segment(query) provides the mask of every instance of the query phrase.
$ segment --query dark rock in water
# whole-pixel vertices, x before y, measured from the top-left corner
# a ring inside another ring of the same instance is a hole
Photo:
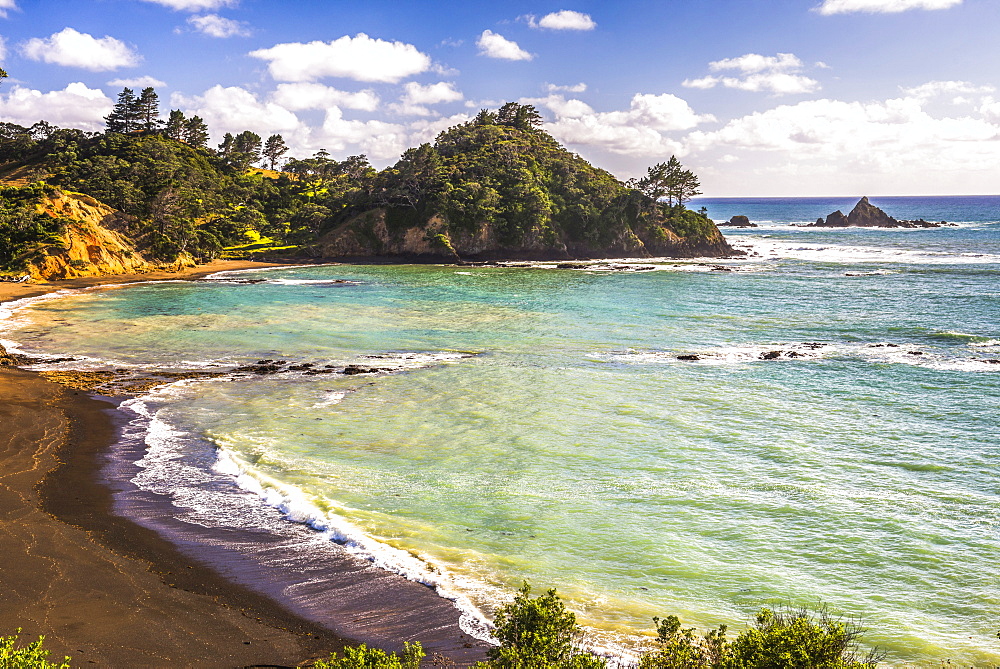
[[[985,362],[989,364],[996,364],[1000,365],[1000,359],[986,359]]]
[[[699,355],[691,354],[687,354],[683,355],[676,356],[678,360],[689,361],[697,361],[702,359]]]
[[[393,371],[387,368],[365,367],[354,365],[347,365],[342,372],[345,375],[351,375],[366,374]]]
[[[51,364],[74,361],[77,359],[68,357],[58,358],[46,358],[13,353],[9,353],[1,343],[0,346],[0,366],[24,366],[40,364]]]
[[[827,345],[823,343],[813,342],[808,342],[801,344],[805,347],[813,350],[827,346]]]
[[[911,355],[920,356],[925,354],[921,351],[907,351],[908,355]]]
[[[750,222],[749,218],[744,215],[735,215],[727,222],[717,224],[718,226],[745,227],[759,227],[755,224]]]
[[[771,351],[760,354],[759,359],[764,360],[772,360],[777,359],[781,357],[782,353],[781,351]]]
[[[843,214],[839,209],[828,216],[826,220],[822,225],[824,227],[847,227],[850,225],[848,217]],[[821,225],[818,221],[816,225]]]
[[[587,269],[590,265],[583,263],[560,263],[556,265],[556,269]]]
[[[796,358],[803,357],[803,355],[797,352],[793,351],[791,351],[786,354],[788,358]]]
[[[922,219],[914,220],[897,220],[869,202],[867,195],[859,201],[847,216],[838,210],[829,215],[825,220],[820,218],[815,223],[804,227],[870,227],[893,228],[928,228],[941,227],[949,224],[943,221],[939,223],[928,222]]]

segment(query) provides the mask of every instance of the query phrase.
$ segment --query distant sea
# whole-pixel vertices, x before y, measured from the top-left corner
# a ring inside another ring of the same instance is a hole
[[[234,529],[315,527],[314,543],[266,557],[291,574],[336,545],[436,588],[465,611],[468,630],[527,579],[537,589],[556,586],[599,644],[628,644],[653,629],[651,617],[678,614],[687,626],[742,628],[762,605],[827,605],[831,612],[861,619],[892,662],[986,665],[999,663],[1000,381],[1000,197],[870,198],[899,219],[947,220],[959,226],[934,229],[811,229],[794,226],[852,207],[857,198],[696,199],[717,222],[745,214],[760,227],[724,230],[729,242],[750,255],[733,260],[634,260],[651,271],[569,270],[538,262],[528,267],[329,265],[217,275],[208,281],[159,283],[69,293],[19,303],[4,323],[3,339],[28,352],[82,357],[68,367],[226,370],[262,359],[392,370],[352,376],[295,371],[269,376],[238,374],[162,387],[120,407],[139,461],[134,485],[171,497],[181,522]]]

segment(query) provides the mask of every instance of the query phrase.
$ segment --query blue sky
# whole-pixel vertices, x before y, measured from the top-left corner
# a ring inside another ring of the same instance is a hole
[[[0,119],[26,125],[43,118],[58,125],[98,130],[122,86],[155,85],[165,114],[172,107],[203,116],[217,142],[224,132],[280,133],[301,158],[325,147],[335,157],[364,153],[379,167],[392,163],[405,148],[430,140],[442,129],[510,99],[537,105],[549,131],[570,149],[625,179],[674,154],[700,175],[707,196],[950,194],[996,194],[1000,164],[1000,4],[994,0],[680,0],[460,2],[201,0],[0,0],[0,62],[11,77],[0,86]]]

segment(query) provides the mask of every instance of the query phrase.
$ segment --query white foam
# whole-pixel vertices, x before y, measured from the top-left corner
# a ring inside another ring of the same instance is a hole
[[[287,279],[275,278],[266,280],[266,283],[273,285],[300,286],[303,285],[359,285],[359,282],[340,279]]]
[[[335,512],[351,510],[325,498],[323,504],[334,511],[325,511],[302,490],[267,476],[222,446],[215,446],[215,461],[207,471],[185,461],[185,455],[200,438],[171,425],[162,415],[163,409],[150,408],[155,404],[169,405],[170,400],[184,396],[192,385],[222,381],[216,380],[185,380],[156,388],[144,396],[122,402],[120,409],[136,415],[125,431],[145,444],[145,454],[136,464],[140,470],[131,481],[140,489],[167,496],[183,511],[184,521],[209,527],[264,528],[281,534],[284,522],[304,524],[317,531],[316,541],[335,542],[352,554],[376,566],[432,588],[440,596],[453,602],[460,613],[459,627],[472,637],[493,642],[487,617],[465,593],[488,592],[495,598],[494,587],[451,574],[444,565],[378,541]],[[403,353],[389,356],[411,365],[424,365],[470,357],[468,353]],[[331,405],[341,401],[348,391],[332,391],[326,401],[315,406]],[[233,483],[235,487],[207,485],[220,476]]]
[[[333,266],[339,265],[339,263],[324,263],[320,264],[311,264],[285,265],[256,268],[250,268],[235,270],[225,270],[207,275],[201,279],[205,280],[224,280],[231,275],[236,275],[248,273],[271,272],[307,268],[311,268]]]
[[[763,238],[756,238],[741,247],[752,249],[763,258],[788,259],[847,264],[876,262],[906,264],[1000,264],[1000,255],[986,254],[971,254],[887,247],[874,247],[854,245],[787,241],[779,241]]]
[[[492,638],[488,634],[490,626],[483,612],[466,596],[445,568],[426,557],[418,557],[408,551],[396,548],[373,538],[343,517],[324,511],[300,489],[280,482],[257,471],[228,450],[217,447],[218,460],[213,468],[216,472],[231,476],[239,487],[260,497],[264,504],[280,511],[286,520],[307,525],[352,554],[368,561],[377,567],[397,574],[409,580],[431,587],[440,596],[453,602],[462,614],[459,626],[468,634],[488,641]],[[336,502],[324,500],[330,506],[337,508]]]
[[[731,365],[761,362],[773,363],[832,359],[855,360],[872,364],[902,364],[946,371],[983,372],[1000,372],[1000,364],[981,358],[971,358],[952,349],[911,344],[879,343],[823,343],[819,346],[809,343],[777,342],[768,344],[745,344],[727,345],[681,351],[630,350],[608,354],[598,354],[596,357],[629,364]],[[697,360],[682,360],[678,356],[698,356]]]
[[[317,409],[322,408],[326,408],[340,404],[347,395],[348,391],[329,391],[325,399],[317,403],[313,404],[310,408]]]

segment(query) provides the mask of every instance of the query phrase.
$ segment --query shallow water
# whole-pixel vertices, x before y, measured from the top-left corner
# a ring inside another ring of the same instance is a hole
[[[413,266],[327,266],[242,273],[263,283],[177,282],[90,291],[32,303],[17,311],[3,337],[32,352],[81,354],[92,367],[218,367],[223,370],[262,358],[335,365],[358,364],[393,370],[371,375],[239,375],[172,386],[125,405],[150,417],[155,438],[138,485],[173,492],[180,505],[197,509],[203,522],[254,523],[246,513],[228,513],[215,485],[208,496],[202,478],[235,477],[296,520],[309,522],[352,550],[455,596],[469,612],[488,611],[526,579],[538,587],[557,586],[598,639],[625,641],[652,628],[651,616],[675,613],[691,625],[741,627],[762,604],[825,602],[833,612],[862,618],[895,662],[1000,662],[996,556],[998,547],[997,412],[1000,405],[1000,271],[1000,198],[871,198],[896,217],[959,220],[961,227],[926,230],[809,230],[790,226],[854,204],[828,200],[702,200],[717,221],[745,213],[762,228],[726,231],[731,242],[756,254],[743,260],[654,262],[658,271],[622,272],[528,268]]]

